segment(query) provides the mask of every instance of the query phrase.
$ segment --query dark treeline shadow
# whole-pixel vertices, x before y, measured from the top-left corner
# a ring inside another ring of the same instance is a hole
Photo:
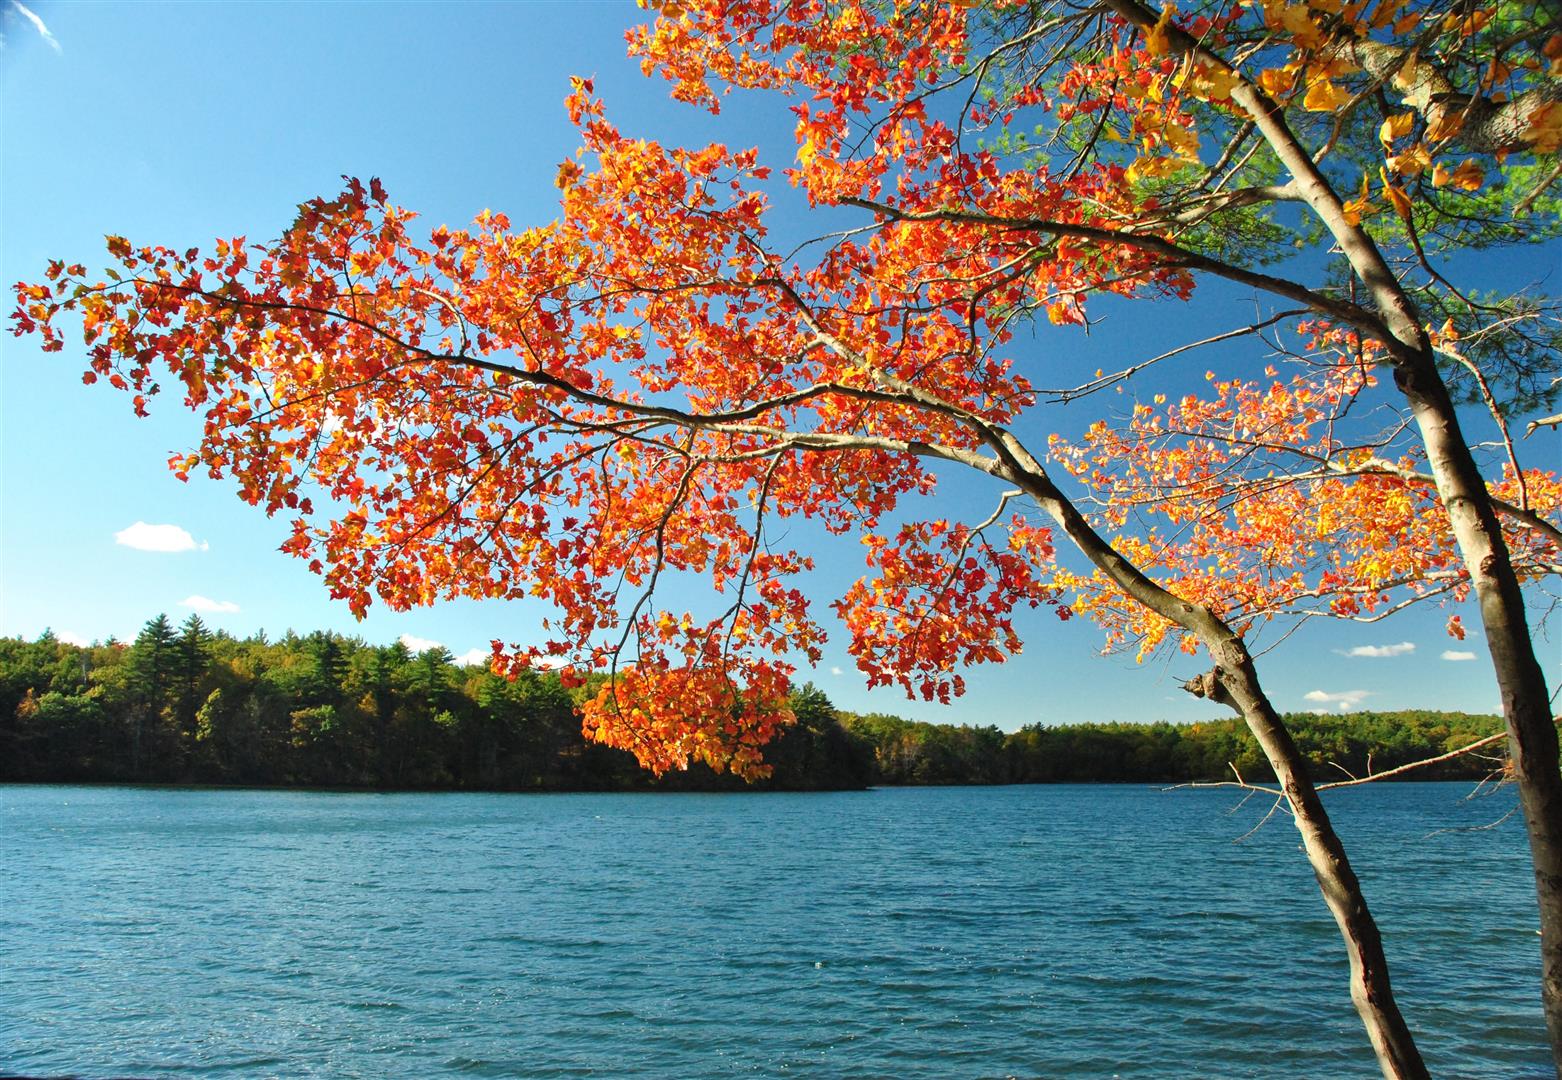
[[[791,699],[798,721],[765,750],[774,775],[753,786],[700,765],[656,779],[640,769],[630,755],[584,740],[574,706],[601,685],[601,676],[572,691],[550,673],[528,673],[512,681],[478,666],[457,666],[442,647],[414,654],[404,645],[377,646],[331,633],[238,639],[207,628],[195,614],[177,627],[160,614],[129,645],[111,640],[80,648],[46,633],[34,642],[0,637],[0,781],[213,784],[401,789],[520,790],[837,790],[880,784],[975,784],[1069,782],[1169,783],[1232,778],[1233,768],[1250,782],[1273,779],[1252,737],[1236,717],[1189,725],[1142,723],[1031,724],[1016,731],[914,722],[884,713],[861,715],[836,710],[823,692],[808,684]],[[1323,716],[1296,714],[1285,718],[1320,780],[1365,775],[1447,753],[1500,730],[1499,717],[1402,710]],[[1480,779],[1504,768],[1499,749],[1487,749],[1410,773],[1413,779]]]

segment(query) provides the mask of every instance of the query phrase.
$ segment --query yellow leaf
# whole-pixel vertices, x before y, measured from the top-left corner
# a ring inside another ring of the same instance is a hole
[[[1465,124],[1465,114],[1461,109],[1435,106],[1427,127],[1426,136],[1428,142],[1435,144],[1444,142],[1458,134]]]
[[[1174,12],[1174,5],[1167,4],[1163,9],[1158,20],[1152,28],[1146,32],[1145,45],[1147,51],[1152,55],[1165,55],[1171,52],[1171,47],[1167,30],[1171,17]]]
[[[1494,15],[1494,8],[1478,9],[1457,22],[1461,37],[1470,37],[1484,29],[1491,21]]]
[[[1344,215],[1351,225],[1359,225],[1362,217],[1372,209],[1369,179],[1364,173],[1358,197],[1343,204]]]
[[[1166,142],[1182,157],[1195,163],[1198,158],[1199,136],[1193,128],[1174,125],[1169,125],[1165,132]]]
[[[1142,179],[1162,177],[1174,173],[1188,162],[1174,158],[1159,156],[1152,157],[1142,157],[1134,161],[1125,171],[1125,177],[1130,183]]]
[[[1380,177],[1383,183],[1385,194],[1400,217],[1408,223],[1411,219],[1411,200],[1407,194],[1389,180],[1386,170],[1380,168]]]
[[[567,160],[559,164],[555,180],[555,185],[562,190],[568,190],[584,172],[583,166],[571,160]]]
[[[1553,153],[1562,148],[1562,102],[1547,102],[1533,112],[1524,137],[1536,153]]]
[[[1402,153],[1388,157],[1387,164],[1390,171],[1402,176],[1417,176],[1431,165],[1430,153],[1423,144],[1417,143]]]
[[[1226,67],[1199,63],[1186,70],[1184,75],[1180,77],[1183,88],[1198,99],[1213,102],[1229,99],[1231,89],[1237,80],[1235,72]]]
[[[1484,181],[1484,171],[1480,165],[1473,160],[1466,160],[1455,169],[1450,171],[1440,163],[1434,168],[1432,180],[1434,187],[1452,186],[1461,190],[1472,192],[1479,189]]]
[[[1393,26],[1393,33],[1400,35],[1408,34],[1416,30],[1420,24],[1422,17],[1419,13],[1410,13],[1398,19]]]
[[[1399,9],[1404,6],[1405,0],[1383,0],[1374,11],[1368,25],[1373,29],[1380,29],[1392,22]]]
[[[1384,121],[1380,127],[1379,135],[1380,141],[1385,148],[1391,146],[1394,141],[1409,134],[1413,127],[1415,117],[1414,113],[1408,112],[1389,117]]]
[[[1351,95],[1326,79],[1319,79],[1310,85],[1303,100],[1303,105],[1307,110],[1317,112],[1334,112],[1351,100]]]
[[[1291,66],[1280,68],[1265,69],[1258,75],[1258,83],[1267,96],[1278,99],[1291,91],[1295,84],[1297,69]]]
[[[1305,4],[1288,4],[1280,0],[1265,0],[1264,7],[1266,22],[1271,28],[1290,34],[1296,44],[1303,48],[1310,48],[1323,42],[1323,34],[1312,20]]]

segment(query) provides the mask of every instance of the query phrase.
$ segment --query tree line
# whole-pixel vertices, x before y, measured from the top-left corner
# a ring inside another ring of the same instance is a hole
[[[380,647],[329,632],[238,638],[208,628],[197,614],[177,626],[159,614],[128,644],[112,640],[79,647],[46,632],[35,641],[0,637],[0,780],[315,786],[386,789],[571,790],[738,790],[750,785],[699,763],[657,779],[640,768],[631,754],[584,739],[575,708],[606,676],[570,690],[551,672],[528,672],[511,681],[482,665],[460,666],[439,646],[416,653],[400,642]],[[1193,724],[1121,723],[1032,724],[1007,734],[999,728],[915,722],[884,713],[858,714],[835,709],[825,693],[809,684],[793,692],[791,706],[798,720],[765,749],[773,774],[755,786],[786,791],[891,785],[1065,782],[1180,782],[1241,777],[1265,782],[1274,776],[1251,734],[1237,717]],[[1292,715],[1286,718],[1318,780],[1366,775],[1456,750],[1500,729],[1499,717],[1403,710],[1335,716]],[[1492,748],[1415,772],[1420,779],[1477,779],[1503,767]]]
[[[1245,724],[1236,716],[1191,724],[1098,722],[1057,725],[1031,724],[1007,734],[995,726],[977,727],[911,722],[892,715],[837,713],[847,730],[873,748],[875,781],[890,785],[988,783],[1071,783],[1094,782],[1173,783],[1235,779],[1267,783],[1275,780],[1272,769]],[[1308,764],[1312,780],[1324,782],[1367,776],[1462,749],[1500,730],[1500,717],[1421,710],[1332,715],[1287,714],[1284,719]],[[1430,780],[1481,779],[1506,769],[1500,744],[1409,772],[1406,779]]]

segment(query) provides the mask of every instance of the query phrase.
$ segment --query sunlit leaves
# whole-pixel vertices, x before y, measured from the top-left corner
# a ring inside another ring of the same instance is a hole
[[[997,544],[986,533],[995,523],[976,531],[944,521],[924,522],[902,528],[893,540],[872,534],[864,539],[872,575],[858,580],[836,606],[852,635],[852,650],[870,685],[898,684],[910,694],[945,702],[964,690],[957,668],[983,662],[1000,662],[1022,648],[1011,617],[1014,609],[1055,602],[1048,581],[1037,570],[1052,560],[1050,533],[1015,518],[1007,523],[1007,543]]]
[[[1374,620],[1420,598],[1462,598],[1470,586],[1434,484],[1415,448],[1395,445],[1390,436],[1351,443],[1338,436],[1343,419],[1364,406],[1374,382],[1359,340],[1316,323],[1307,328],[1319,352],[1291,378],[1265,381],[1211,379],[1207,393],[1136,407],[1127,425],[1095,424],[1080,441],[1054,440],[1053,456],[1110,507],[1101,517],[1131,533],[1118,546],[1181,596],[1206,604],[1244,632],[1273,619],[1323,613],[1342,618]],[[1114,646],[1133,646],[1143,657],[1169,641],[1190,650],[1194,642],[1169,622],[1115,590],[1102,576],[1062,573],[1054,581],[1074,593],[1072,607],[1104,624]],[[1516,511],[1504,518],[1508,541],[1521,574],[1550,573],[1562,556],[1558,529],[1539,527]],[[1562,506],[1562,486],[1554,473],[1534,469],[1520,480],[1509,472],[1491,487],[1494,496],[1554,523]]]

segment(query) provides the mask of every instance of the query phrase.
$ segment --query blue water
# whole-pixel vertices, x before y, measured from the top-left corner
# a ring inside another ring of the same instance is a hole
[[[434,1076],[1369,1077],[1376,1069],[1347,996],[1345,959],[1289,823],[1281,814],[1244,840],[1270,807],[1225,791],[1069,786],[899,790],[813,795],[395,795],[58,787],[0,787],[0,1074],[426,1077]],[[1538,994],[1538,942],[1523,832],[1516,817],[1484,831],[1513,806],[1511,791],[1468,801],[1469,785],[1417,783],[1335,791],[1329,801],[1382,926],[1400,1000],[1435,1076],[1538,1077],[1549,1071]]]

